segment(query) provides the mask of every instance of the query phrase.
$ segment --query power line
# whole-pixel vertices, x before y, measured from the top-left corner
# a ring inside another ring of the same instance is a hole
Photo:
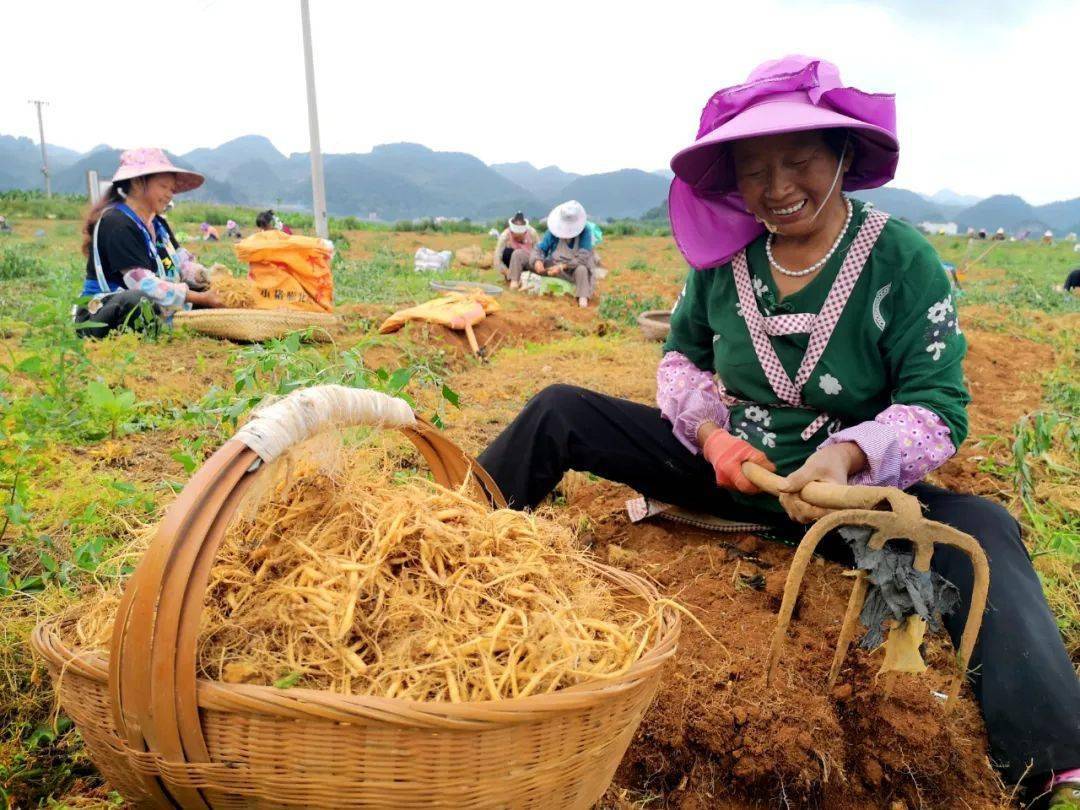
[[[40,143],[42,156],[42,165],[41,169],[44,179],[46,197],[51,199],[51,185],[50,174],[48,166],[47,149],[44,133],[43,122],[42,107],[48,104],[48,101],[38,100],[31,100],[27,102],[36,105],[39,128]]]

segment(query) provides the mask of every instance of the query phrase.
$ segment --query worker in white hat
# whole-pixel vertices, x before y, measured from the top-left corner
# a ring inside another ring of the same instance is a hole
[[[587,228],[587,214],[581,203],[575,200],[570,200],[555,207],[547,217],[547,233],[533,251],[532,260],[534,270],[537,274],[562,278],[575,284],[575,295],[581,307],[586,307],[595,290],[596,257],[593,248],[593,237],[591,229]]]

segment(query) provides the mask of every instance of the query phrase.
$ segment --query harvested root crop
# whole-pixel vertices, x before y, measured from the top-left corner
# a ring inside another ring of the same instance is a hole
[[[624,672],[644,653],[661,627],[660,607],[647,611],[608,582],[574,544],[570,533],[544,517],[508,510],[490,510],[462,492],[449,490],[416,476],[397,482],[387,464],[372,465],[370,454],[345,452],[330,472],[303,456],[279,465],[273,481],[243,507],[226,534],[210,577],[198,652],[199,676],[229,682],[287,685],[427,701],[473,701],[539,694]],[[79,607],[65,626],[83,648],[107,650],[117,593],[96,594],[93,605]]]
[[[234,277],[225,265],[216,264],[211,268],[210,277],[210,289],[219,296],[226,307],[231,308],[255,308],[257,297],[255,285],[248,278]]]

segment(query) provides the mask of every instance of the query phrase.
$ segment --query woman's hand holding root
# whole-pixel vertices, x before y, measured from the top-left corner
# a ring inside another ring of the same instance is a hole
[[[784,478],[780,487],[779,500],[790,518],[800,523],[810,523],[824,516],[827,510],[811,505],[798,495],[807,484],[814,481],[847,484],[850,476],[862,470],[866,465],[867,459],[860,447],[855,442],[843,442],[822,448],[811,455],[801,467]]]
[[[212,290],[205,291],[189,290],[186,299],[189,303],[205,308],[220,308],[225,306],[220,296]]]

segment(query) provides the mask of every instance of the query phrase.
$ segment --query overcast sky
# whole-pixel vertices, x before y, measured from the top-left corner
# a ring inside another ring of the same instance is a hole
[[[866,91],[896,92],[902,149],[896,185],[929,193],[945,187],[967,194],[1019,193],[1034,204],[1080,196],[1080,102],[1076,53],[1080,44],[1080,3],[1073,0],[757,0],[749,2],[666,0],[648,5],[604,0],[339,2],[311,0],[322,148],[328,152],[363,152],[380,143],[413,140],[439,150],[467,151],[490,163],[522,160],[584,173],[631,167],[657,169],[694,136],[701,107],[714,90],[740,81],[760,61],[799,51],[837,62],[845,81]],[[266,134],[282,152],[307,151],[308,141],[298,0],[187,0],[89,3],[37,0],[0,6],[0,134],[38,136],[30,98],[46,98],[46,140],[83,151],[103,142],[118,147],[159,144],[177,153],[252,133]]]

